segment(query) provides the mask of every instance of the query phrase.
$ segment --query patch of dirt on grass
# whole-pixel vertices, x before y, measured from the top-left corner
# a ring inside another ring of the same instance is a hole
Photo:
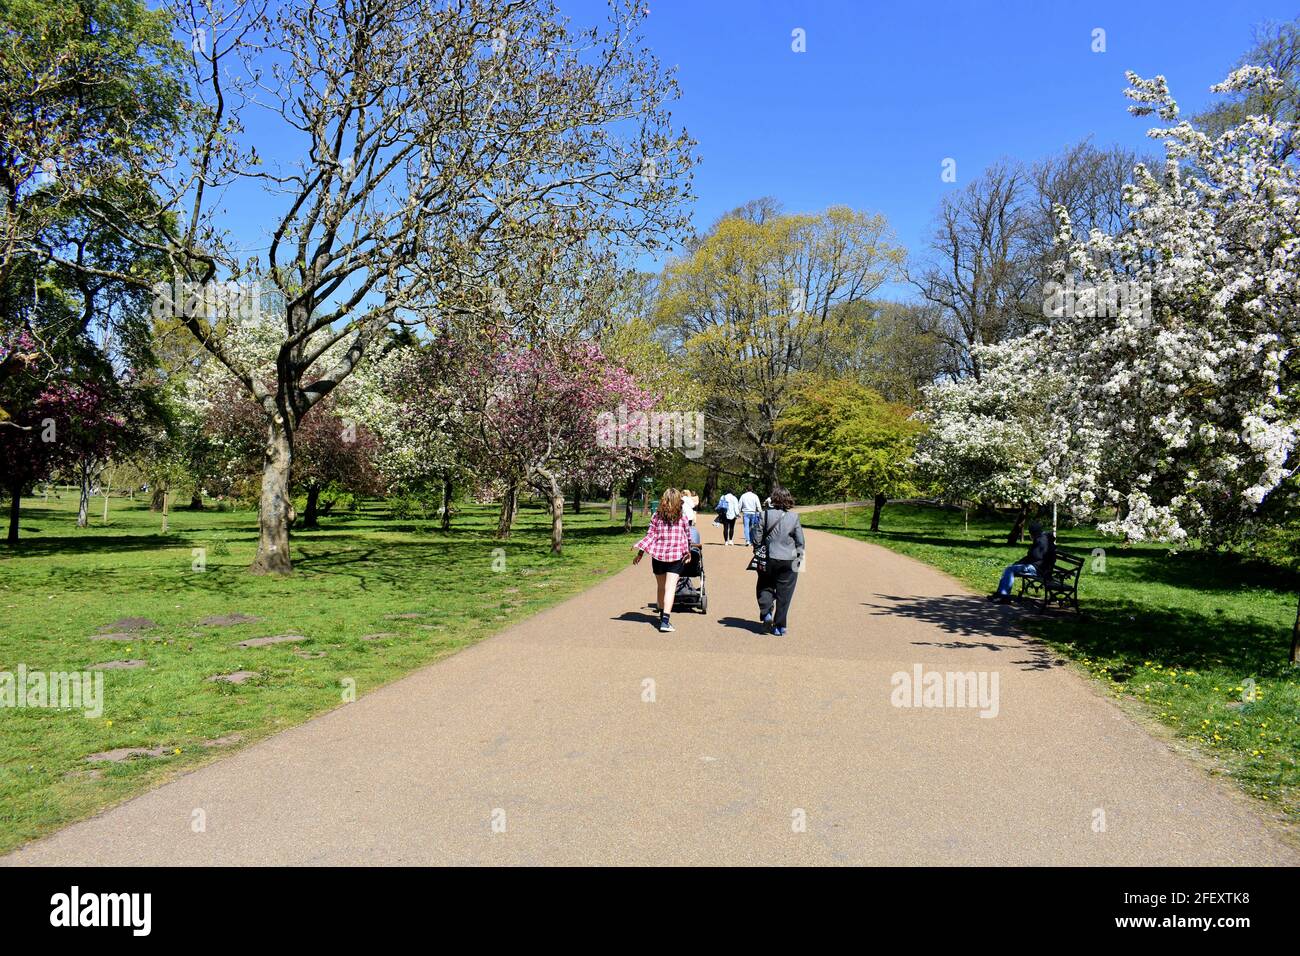
[[[258,647],[290,642],[301,642],[310,639],[303,635],[289,634],[279,635],[255,638],[239,642],[236,646],[243,648],[247,648]]]
[[[119,748],[86,756],[85,760],[91,762],[108,762],[119,763],[139,757],[164,757],[169,751],[164,747],[151,748],[135,748]]]
[[[259,621],[260,617],[238,613],[232,613],[207,617],[198,622],[198,626],[207,627],[229,627]]]
[[[214,675],[207,678],[207,682],[216,682],[234,684],[242,684],[254,677],[259,676],[258,672],[242,670],[227,674]]]

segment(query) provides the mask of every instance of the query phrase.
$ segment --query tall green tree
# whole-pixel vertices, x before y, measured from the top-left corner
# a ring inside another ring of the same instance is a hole
[[[159,154],[181,123],[181,87],[177,78],[178,48],[169,34],[169,17],[137,0],[0,0],[0,197],[0,282],[22,258],[31,256],[50,243],[46,230],[66,217],[68,204],[83,206],[104,186],[136,178],[151,154]]]
[[[921,400],[923,389],[935,382],[949,365],[939,310],[926,304],[885,301],[857,301],[842,307],[845,330],[840,348],[834,351],[824,373],[836,377],[850,377],[880,393],[886,400],[916,408]]]
[[[692,374],[708,396],[705,411],[711,454],[736,457],[767,488],[778,476],[777,424],[806,380],[830,366],[854,330],[845,306],[871,297],[898,269],[904,256],[883,216],[837,206],[816,214],[784,214],[773,200],[758,200],[724,217],[681,258],[669,264],[662,275],[657,317],[662,327],[671,330]]]
[[[909,407],[886,401],[879,393],[851,379],[825,379],[806,386],[778,423],[783,464],[789,486],[799,496],[816,499],[873,499],[872,531],[879,531],[882,510],[889,499],[916,492],[911,458],[923,426],[912,418]]]
[[[14,352],[7,344],[22,340],[26,359],[19,363],[11,353],[0,365],[0,427],[19,428],[20,394],[42,385],[82,385],[99,395],[120,394],[113,380],[135,378],[148,361],[148,326],[141,322],[140,296],[110,274],[124,268],[145,277],[156,260],[149,252],[123,245],[120,221],[98,222],[88,211],[99,195],[125,192],[140,198],[139,172],[172,136],[180,121],[180,87],[175,78],[177,50],[168,32],[168,17],[137,0],[0,0],[0,350]],[[81,462],[83,478],[103,463]],[[51,264],[55,249],[68,265]]]

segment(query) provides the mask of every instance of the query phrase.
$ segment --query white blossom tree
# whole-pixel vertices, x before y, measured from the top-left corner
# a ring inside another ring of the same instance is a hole
[[[1064,383],[1050,367],[1038,365],[1039,341],[1032,335],[995,345],[976,346],[973,356],[983,370],[981,376],[941,381],[923,390],[924,402],[916,417],[927,425],[913,458],[921,474],[947,497],[985,504],[1012,503],[1018,508],[1016,521],[1008,536],[1009,544],[1019,540],[1030,504],[1047,500],[1059,500],[1066,492],[1061,475],[1068,472],[1052,440],[1061,428],[1055,412]]]
[[[1061,371],[1070,386],[1062,418],[1089,425],[1087,434],[1062,434],[1062,452],[1077,460],[1078,482],[1089,484],[1120,512],[1100,528],[1134,539],[1230,541],[1270,494],[1294,471],[1300,412],[1295,343],[1300,330],[1300,172],[1293,163],[1276,161],[1275,143],[1294,134],[1294,124],[1254,115],[1215,138],[1183,121],[1162,77],[1146,80],[1129,73],[1135,115],[1155,113],[1172,125],[1150,131],[1165,148],[1165,168],[1158,174],[1139,164],[1125,196],[1133,224],[1114,236],[1095,231],[1083,242],[1068,237],[1069,220],[1062,216],[1063,246],[1076,281],[1086,292],[1065,320],[1052,322],[1040,343],[1044,361]],[[1272,71],[1246,66],[1214,90],[1237,93],[1278,82]],[[1097,434],[1105,435],[1105,455],[1082,453]],[[1122,262],[1120,274],[1097,264]]]
[[[465,419],[463,403],[456,399],[457,378],[464,370],[448,368],[449,362],[437,360],[438,341],[421,345],[401,344],[370,360],[348,382],[339,404],[349,418],[364,425],[379,438],[378,469],[388,489],[402,493],[421,492],[437,485],[441,493],[441,527],[449,530],[454,487],[464,476],[462,427]]]
[[[990,390],[967,383],[936,389],[929,412],[932,443],[922,452],[946,467],[989,446],[988,456],[1009,480],[1039,460],[1037,495],[1071,502],[1082,514],[1104,512],[1098,529],[1134,540],[1230,542],[1261,520],[1267,499],[1296,472],[1300,409],[1300,358],[1294,348],[1300,333],[1300,168],[1277,144],[1295,138],[1295,121],[1256,114],[1214,136],[1183,120],[1162,76],[1147,80],[1129,73],[1132,113],[1158,116],[1167,124],[1149,133],[1164,145],[1164,170],[1138,165],[1124,195],[1127,227],[1111,235],[1094,228],[1086,239],[1077,238],[1065,210],[1059,209],[1063,273],[1045,327],[1006,345],[996,365],[1005,372]],[[1214,91],[1249,99],[1281,82],[1271,69],[1249,66],[1237,70]],[[1026,404],[1019,387],[1047,375],[1058,384],[1043,419],[1018,431]]]

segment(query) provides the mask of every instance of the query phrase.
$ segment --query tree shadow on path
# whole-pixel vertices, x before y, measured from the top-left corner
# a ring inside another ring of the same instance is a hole
[[[1026,657],[1010,661],[1025,670],[1047,670],[1064,664],[1045,644],[1018,631],[1013,623],[1018,613],[1013,606],[991,604],[981,598],[959,595],[920,597],[906,597],[876,594],[884,603],[864,603],[876,616],[901,616],[930,624],[949,634],[973,640],[933,641],[913,641],[915,645],[940,647],[953,650],[980,649],[998,652],[1006,651],[1024,653]]]

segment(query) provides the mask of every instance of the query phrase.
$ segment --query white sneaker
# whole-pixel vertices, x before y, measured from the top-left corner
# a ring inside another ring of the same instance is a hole
[[[658,629],[662,633],[666,633],[675,632],[675,629],[669,621],[665,620],[661,620]]]

